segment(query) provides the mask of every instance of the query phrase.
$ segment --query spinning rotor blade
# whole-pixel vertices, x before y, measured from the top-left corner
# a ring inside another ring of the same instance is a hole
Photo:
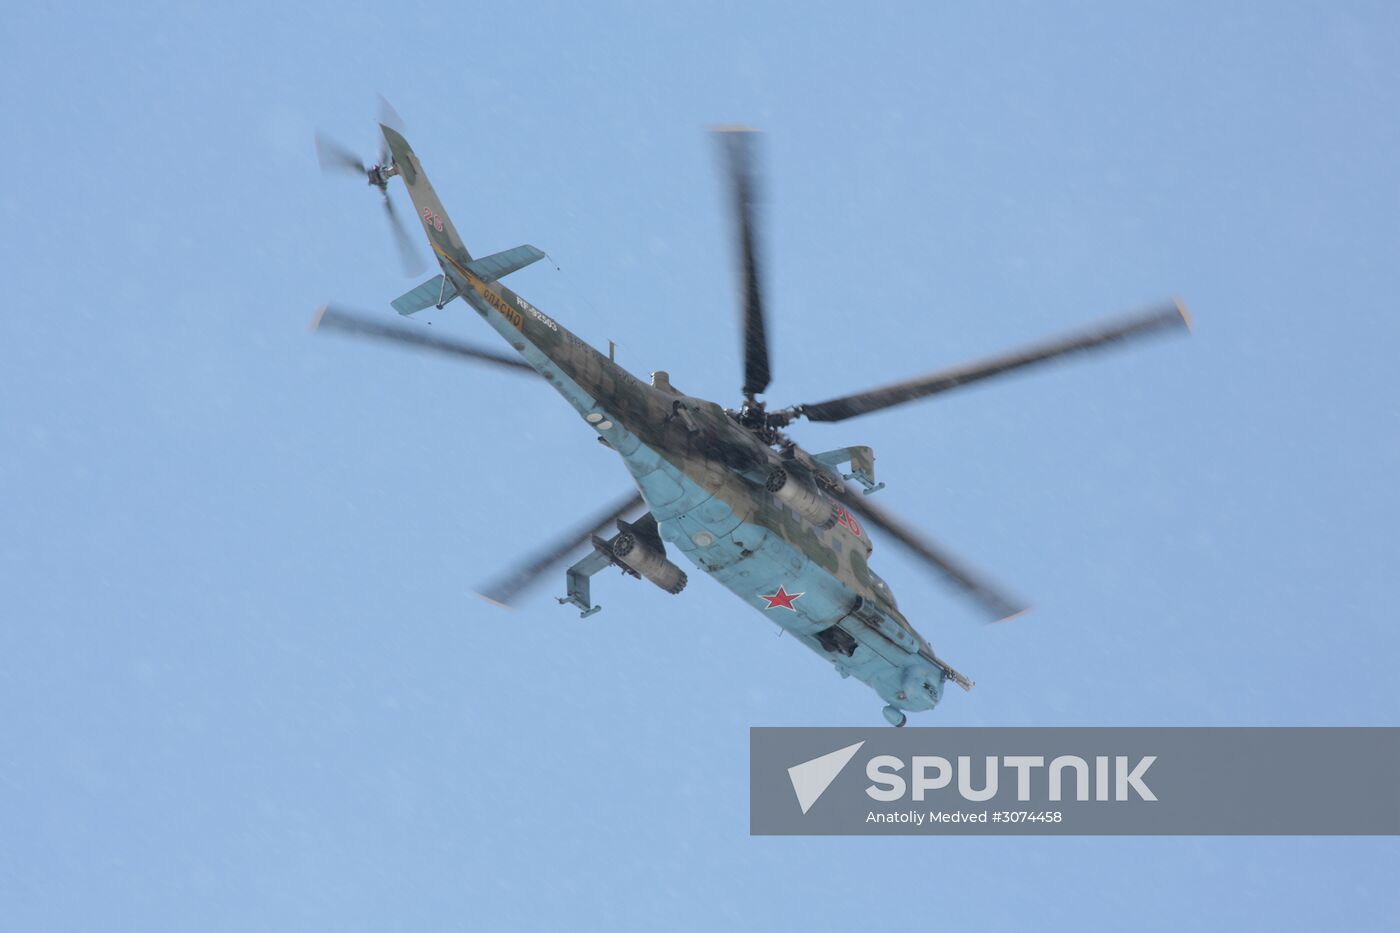
[[[492,602],[508,606],[514,598],[549,571],[567,558],[593,535],[644,503],[639,492],[632,492],[626,499],[615,503],[585,523],[561,535],[552,543],[538,552],[511,574],[499,578],[479,591],[480,595]]]
[[[363,177],[367,175],[369,169],[360,159],[345,147],[323,136],[317,131],[315,138],[319,164],[323,172],[340,171],[347,171]]]
[[[374,167],[367,166],[347,148],[323,136],[318,131],[315,136],[318,158],[323,172],[349,172],[357,175],[372,186],[379,188],[384,198],[384,204],[403,271],[408,277],[420,274],[426,267],[421,255],[397,214],[388,193],[387,180],[381,169],[387,169],[391,161],[391,154],[382,133],[378,134],[380,142],[378,160]],[[402,126],[402,120],[392,106],[381,95],[380,100],[381,123],[393,126]]]
[[[935,570],[947,581],[962,590],[983,609],[989,622],[1005,621],[1030,609],[1023,602],[980,577],[966,565],[916,531],[872,503],[867,498],[843,486],[831,492],[846,507],[886,533]]]
[[[740,263],[741,278],[745,376],[743,391],[749,401],[765,391],[771,380],[769,355],[762,295],[762,280],[755,219],[758,196],[756,172],[753,163],[758,134],[745,128],[724,128],[713,132],[724,154],[733,203]]]
[[[386,324],[377,318],[328,305],[321,308],[311,322],[310,330],[315,331],[324,328],[410,345],[504,368],[527,371],[537,375],[535,370],[521,359],[500,354],[465,343],[424,333],[414,329]]]
[[[401,266],[406,276],[415,276],[422,273],[426,267],[422,257],[395,210],[392,202],[386,189],[383,201],[398,252]]]
[[[405,125],[403,119],[382,94],[378,98],[380,124],[388,126],[401,134],[405,132]],[[379,133],[379,164],[384,165],[388,164],[391,154],[388,148],[387,141]]]
[[[891,407],[1015,370],[1053,360],[1066,355],[1095,349],[1134,337],[1179,328],[1190,329],[1190,317],[1183,304],[1177,300],[1173,305],[1160,307],[1151,311],[1104,323],[1086,330],[973,363],[868,391],[816,403],[797,406],[790,412],[813,421],[839,421]]]
[[[383,95],[378,95],[378,102],[380,122],[401,133],[405,132],[406,126],[405,122],[399,113]]]

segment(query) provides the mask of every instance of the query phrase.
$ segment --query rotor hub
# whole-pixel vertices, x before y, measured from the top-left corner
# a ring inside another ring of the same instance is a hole
[[[397,165],[391,161],[383,164],[377,164],[366,170],[368,184],[379,189],[383,193],[387,193],[388,180],[399,174]]]

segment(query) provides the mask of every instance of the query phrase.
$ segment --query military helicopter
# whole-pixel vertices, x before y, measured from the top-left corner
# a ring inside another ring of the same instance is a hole
[[[738,409],[688,395],[659,370],[645,383],[499,281],[545,255],[528,244],[477,259],[468,251],[404,136],[386,120],[380,124],[385,146],[376,165],[368,166],[340,147],[318,138],[323,167],[354,171],[382,192],[407,268],[410,246],[387,197],[390,179],[402,178],[441,272],[390,303],[405,318],[460,298],[502,337],[513,356],[328,305],[319,310],[312,325],[451,354],[469,361],[535,373],[562,395],[601,444],[619,454],[636,488],[483,589],[482,596],[509,605],[531,584],[581,550],[585,553],[565,572],[566,594],[557,601],[577,608],[584,619],[600,611],[590,593],[590,578],[609,566],[675,595],[685,590],[687,575],[671,556],[678,553],[827,662],[843,677],[857,677],[884,701],[883,715],[894,726],[906,725],[907,713],[932,709],[941,699],[948,680],[967,690],[974,684],[941,658],[902,613],[889,586],[870,566],[872,528],[896,542],[972,601],[990,622],[1022,614],[1025,605],[868,497],[885,486],[876,481],[874,452],[866,445],[809,453],[784,432],[794,421],[844,421],[1018,370],[1137,338],[1191,328],[1188,312],[1178,301],[980,361],[854,394],[771,410],[762,398],[771,380],[760,250],[755,223],[759,181],[755,169],[756,134],[740,127],[716,130],[734,216],[740,274],[744,380]]]

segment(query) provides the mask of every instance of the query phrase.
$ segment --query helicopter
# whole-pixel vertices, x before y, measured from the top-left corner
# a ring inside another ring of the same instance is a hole
[[[565,595],[556,599],[586,618],[600,611],[591,594],[591,578],[608,567],[677,595],[689,581],[675,555],[704,572],[826,662],[842,677],[855,677],[879,695],[887,722],[904,727],[910,713],[934,709],[949,681],[968,691],[974,683],[938,656],[901,610],[890,587],[871,567],[871,529],[893,541],[970,600],[989,621],[1003,621],[1026,612],[1026,604],[974,570],[951,552],[870,499],[879,490],[872,448],[858,445],[811,453],[786,434],[797,421],[841,422],[1019,370],[1151,335],[1190,331],[1191,319],[1180,299],[973,363],[827,400],[771,409],[763,398],[772,378],[756,211],[759,195],[755,132],[738,126],[713,130],[725,171],[739,266],[743,367],[742,399],[735,409],[685,393],[662,369],[641,380],[500,281],[545,256],[529,244],[478,258],[470,254],[386,104],[379,161],[368,166],[344,148],[317,136],[323,169],[352,171],[381,192],[406,271],[413,270],[412,246],[388,197],[389,181],[402,179],[441,272],[389,303],[404,319],[460,299],[506,342],[511,355],[327,304],[317,312],[311,329],[330,329],[453,355],[462,360],[536,374],[564,397],[599,443],[619,454],[636,487],[481,590],[487,600],[509,606],[530,586],[582,551],[564,573]]]

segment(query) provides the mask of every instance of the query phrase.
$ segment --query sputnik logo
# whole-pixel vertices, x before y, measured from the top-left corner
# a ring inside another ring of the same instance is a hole
[[[788,773],[802,812],[805,815],[841,772],[865,742],[862,741],[788,768]]]
[[[774,595],[764,595],[760,594],[759,598],[767,601],[766,609],[783,608],[796,612],[792,602],[806,594],[802,593],[789,594],[781,584]]]

